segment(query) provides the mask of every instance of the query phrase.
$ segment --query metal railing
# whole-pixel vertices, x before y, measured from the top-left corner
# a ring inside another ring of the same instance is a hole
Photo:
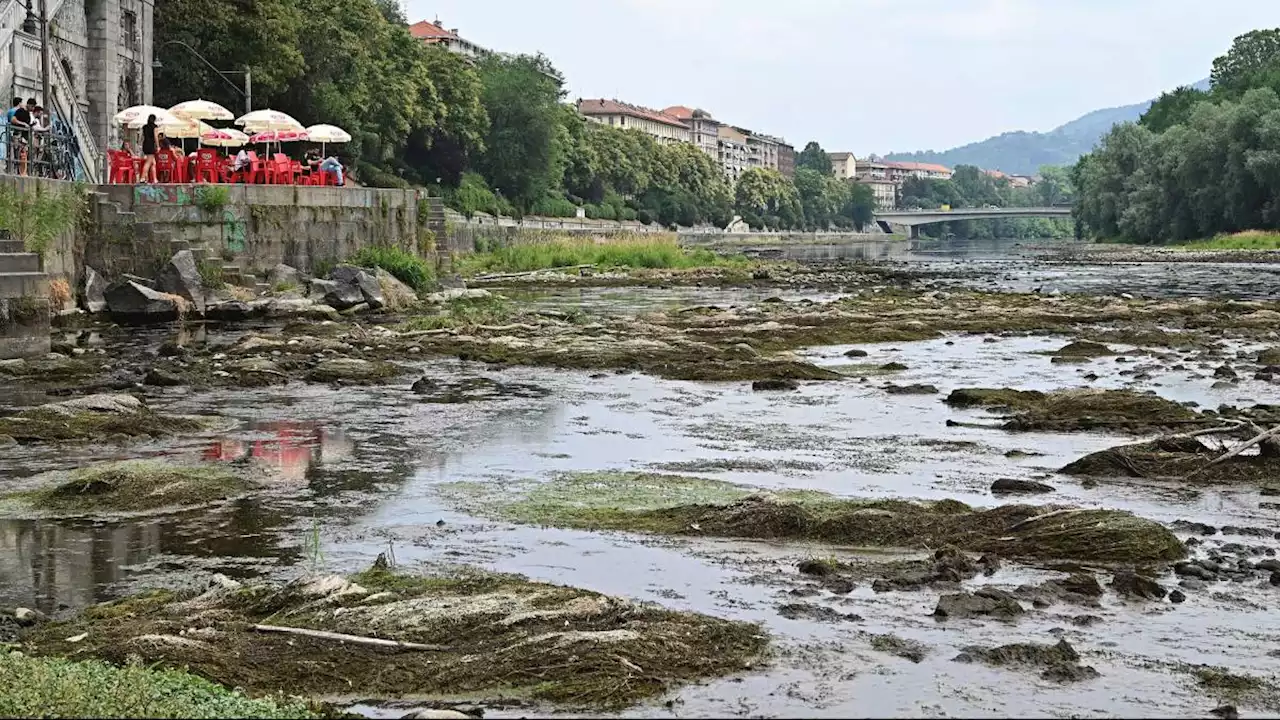
[[[46,130],[38,130],[6,125],[0,127],[0,174],[31,176],[67,180],[77,180],[80,149],[74,134],[60,121],[55,121],[54,126]]]

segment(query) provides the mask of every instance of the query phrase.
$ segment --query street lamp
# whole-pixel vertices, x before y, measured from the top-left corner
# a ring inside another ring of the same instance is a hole
[[[38,22],[37,18],[33,11],[32,0],[27,0],[26,5],[26,13],[22,28],[23,32],[32,35],[36,34]]]
[[[180,45],[186,49],[221,77],[231,87],[245,99],[245,110],[246,114],[252,111],[252,94],[251,71],[247,69],[242,71],[227,71],[218,69],[191,46],[184,42],[175,40],[170,40],[161,44],[162,47],[169,44]],[[239,88],[226,77],[231,74],[242,74],[244,78],[244,89]],[[158,69],[162,67],[162,63],[157,59],[153,59],[152,64],[153,69]]]

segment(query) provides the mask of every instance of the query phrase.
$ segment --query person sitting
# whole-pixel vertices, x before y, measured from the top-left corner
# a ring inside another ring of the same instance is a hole
[[[121,152],[125,154],[130,157],[135,157],[136,155],[135,151],[132,145],[129,141],[126,140],[122,142],[121,148]]]
[[[242,147],[241,147],[234,159],[232,167],[232,172],[242,172],[250,166],[250,160],[248,152]]]
[[[310,148],[304,154],[304,163],[313,173],[318,167],[322,161],[319,151],[314,148]]]
[[[336,177],[336,183],[339,187],[344,185],[344,174],[342,164],[333,156],[329,156],[322,161],[319,166],[319,170],[334,173]]]

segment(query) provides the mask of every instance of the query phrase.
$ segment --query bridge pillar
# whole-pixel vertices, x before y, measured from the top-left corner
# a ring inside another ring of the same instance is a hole
[[[920,236],[920,225],[910,225],[909,228],[909,235],[910,239],[914,240],[918,240]]]

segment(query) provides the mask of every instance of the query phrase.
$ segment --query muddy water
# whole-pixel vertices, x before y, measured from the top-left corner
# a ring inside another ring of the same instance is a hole
[[[1266,676],[1280,671],[1280,659],[1268,655],[1280,639],[1274,613],[1277,590],[1253,581],[1188,592],[1186,604],[1125,604],[1108,593],[1100,611],[1057,605],[1011,624],[971,621],[938,622],[929,616],[940,593],[931,590],[874,594],[864,582],[846,597],[828,594],[803,600],[862,616],[862,622],[829,623],[785,619],[776,611],[797,585],[796,561],[813,555],[868,556],[830,547],[647,537],[514,526],[462,513],[438,491],[443,483],[470,481],[498,484],[577,470],[630,470],[698,460],[804,461],[819,469],[694,473],[769,488],[811,488],[854,497],[956,498],[979,506],[1001,504],[986,489],[998,477],[1041,478],[1058,488],[1053,501],[1128,509],[1169,523],[1177,519],[1278,529],[1274,511],[1260,509],[1256,492],[1236,488],[1187,490],[1142,483],[1109,483],[1090,488],[1052,471],[1080,455],[1127,440],[1105,434],[1035,434],[945,425],[948,419],[983,422],[984,412],[950,410],[940,401],[953,387],[1133,387],[1209,407],[1274,396],[1274,386],[1252,381],[1215,389],[1212,369],[1187,360],[1183,372],[1151,367],[1149,380],[1120,374],[1151,360],[1120,345],[1132,364],[1106,357],[1081,365],[1053,364],[1043,352],[1063,345],[1060,339],[957,337],[926,342],[870,345],[860,363],[902,362],[908,370],[859,382],[809,384],[793,394],[754,394],[747,385],[676,382],[633,374],[595,375],[520,367],[499,372],[449,359],[418,363],[425,375],[481,377],[546,386],[549,396],[460,404],[422,404],[406,385],[338,390],[296,383],[278,388],[194,394],[182,389],[149,390],[148,402],[164,411],[220,414],[235,422],[234,431],[138,446],[5,450],[0,461],[5,488],[22,488],[38,470],[76,466],[92,459],[161,455],[271,464],[280,478],[272,493],[221,508],[159,518],[103,520],[0,520],[0,605],[33,605],[48,612],[107,599],[146,585],[197,582],[208,572],[284,578],[316,570],[348,571],[365,567],[382,551],[408,569],[470,564],[716,615],[762,622],[777,638],[777,657],[760,671],[676,692],[674,708],[642,705],[626,716],[747,716],[864,715],[929,716],[1202,714],[1218,703],[1168,667],[1176,663],[1209,663]],[[1055,685],[1028,673],[952,662],[963,645],[1055,640],[1066,636],[1103,677],[1074,685]],[[684,291],[578,291],[581,304],[639,309],[701,301]],[[871,649],[867,634],[886,632],[923,642],[931,651],[919,665]],[[1057,576],[1035,568],[1008,566],[993,577],[967,583],[1009,587]],[[888,395],[886,383],[933,383],[939,395]],[[842,346],[808,350],[816,363],[845,365]],[[162,333],[109,337],[107,342],[160,343]],[[1088,612],[1104,619],[1087,629],[1072,624],[1070,617]],[[1274,538],[1223,538],[1275,549]],[[571,297],[548,293],[545,303],[573,302]],[[397,711],[361,706],[369,714],[394,716]],[[1011,449],[1040,454],[1006,458]]]

